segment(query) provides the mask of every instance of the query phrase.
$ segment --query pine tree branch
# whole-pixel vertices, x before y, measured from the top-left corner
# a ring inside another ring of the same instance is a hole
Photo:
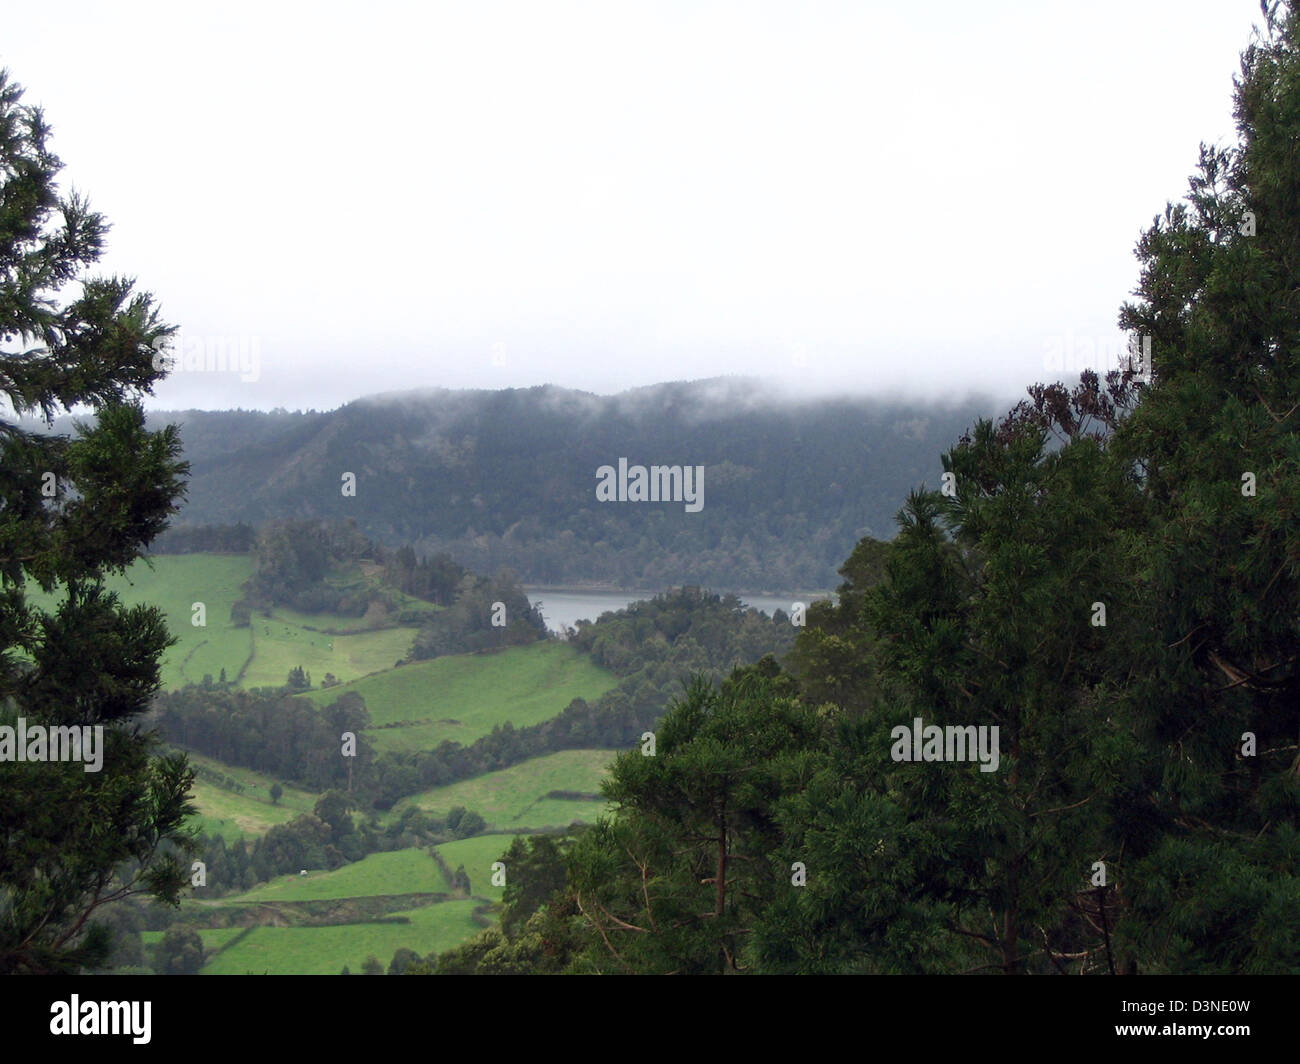
[[[650,934],[649,930],[626,922],[616,917],[598,902],[593,903],[615,924],[625,929],[636,932]]]
[[[1078,802],[1068,805],[1051,809],[1038,811],[1030,814],[1031,817],[1036,817],[1042,815],[1047,815],[1080,807],[1090,801],[1100,792],[1096,790],[1084,799]]]
[[[977,939],[983,942],[993,948],[1000,948],[1000,942],[996,939],[986,935],[976,932],[970,931],[953,924],[948,924],[946,930]]]
[[[1173,649],[1185,642],[1200,629],[1205,627],[1210,622],[1201,622],[1192,629],[1183,637],[1173,643],[1168,645],[1167,649]]]
[[[657,933],[657,929],[653,915],[651,903],[648,894],[648,861],[638,861],[629,848],[624,848],[640,870],[642,879],[642,891],[648,919],[652,929]]]
[[[631,968],[611,943],[602,926],[589,915],[582,904],[580,891],[575,891],[575,900],[582,915],[597,931],[611,953],[626,970],[631,971]]]
[[[1285,414],[1280,417],[1275,414],[1269,406],[1267,402],[1256,387],[1256,394],[1263,406],[1275,423],[1280,424],[1288,418],[1298,408],[1300,408],[1300,403],[1296,404]]]
[[[1207,653],[1210,659],[1232,682],[1215,690],[1218,692],[1226,691],[1244,685],[1256,690],[1273,691],[1285,689],[1291,684],[1292,680],[1274,681],[1265,680],[1259,674],[1290,664],[1296,660],[1296,656],[1260,668],[1253,672],[1245,671],[1226,661],[1213,648]]]

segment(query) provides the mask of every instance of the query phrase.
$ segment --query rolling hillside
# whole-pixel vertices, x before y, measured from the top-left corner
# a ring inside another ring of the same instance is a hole
[[[618,677],[576,644],[547,640],[500,650],[448,655],[400,665],[418,629],[388,623],[368,628],[365,618],[276,607],[253,610],[248,626],[236,626],[230,613],[253,566],[248,554],[185,553],[154,556],[108,584],[125,603],[158,605],[177,641],[163,661],[164,686],[174,692],[186,685],[219,684],[222,669],[231,687],[283,687],[290,669],[301,666],[317,685],[296,697],[321,708],[352,692],[363,699],[372,722],[365,735],[378,751],[429,752],[448,739],[467,746],[501,726],[526,727],[558,716],[575,698],[593,703],[618,683]],[[457,806],[484,817],[483,833],[436,846],[438,860],[420,848],[373,853],[334,869],[307,868],[307,875],[283,875],[234,894],[196,889],[172,919],[198,932],[206,953],[203,973],[337,973],[346,965],[355,971],[372,953],[386,964],[398,946],[428,953],[449,949],[483,929],[504,889],[492,883],[492,865],[509,846],[513,832],[564,829],[575,823],[593,823],[607,808],[598,795],[604,772],[617,750],[575,749],[541,755],[503,769],[410,796],[388,810],[356,809],[357,822],[374,817],[382,833],[413,807],[442,820]],[[197,775],[191,794],[198,811],[190,824],[206,835],[249,847],[273,828],[313,812],[323,794],[275,776],[188,751]],[[376,566],[361,564],[330,571],[335,586],[356,587],[383,577]],[[468,897],[447,878],[462,865],[471,885]],[[439,609],[430,603],[399,595],[399,608]],[[190,624],[195,602],[203,604],[202,626]],[[161,930],[142,934],[145,947],[161,941]],[[340,680],[324,690],[318,685],[328,672]],[[35,598],[46,609],[55,607],[52,597]]]
[[[350,690],[364,697],[373,725],[366,734],[378,750],[430,750],[449,740],[467,745],[505,722],[520,727],[556,716],[574,698],[594,699],[616,685],[618,679],[573,647],[561,643],[541,642],[488,654],[452,655],[393,668],[354,682],[299,696],[324,706]]]
[[[472,886],[468,896],[456,890],[429,852],[413,849],[377,853],[333,871],[281,876],[248,891],[214,900],[190,899],[183,903],[182,921],[197,930],[205,948],[205,963],[200,974],[338,974],[345,965],[358,972],[367,956],[374,955],[386,964],[395,950],[404,946],[422,955],[447,950],[478,933],[486,925],[488,907],[501,899],[503,888],[492,883],[492,866],[509,846],[511,836],[493,834],[440,845],[436,849],[449,871],[464,865]],[[151,947],[162,938],[162,931],[144,932],[143,943]]]
[[[1007,407],[1004,399],[969,399],[950,403],[848,398],[795,402],[750,379],[724,378],[658,385],[607,397],[552,386],[498,391],[422,391],[364,398],[329,412],[273,413],[183,411],[150,413],[150,424],[178,423],[192,471],[187,502],[177,520],[183,524],[252,523],[286,516],[355,518],[361,531],[386,545],[411,544],[424,553],[448,552],[461,564],[487,575],[509,566],[524,583],[555,586],[669,587],[685,583],[753,592],[833,587],[837,568],[862,535],[891,538],[899,502],[922,481],[935,486],[942,470],[937,457],[980,417],[993,417]],[[681,504],[598,503],[596,470],[623,457],[634,463],[705,466],[703,509],[687,514]],[[357,475],[355,498],[340,493],[340,473]]]
[[[328,614],[307,614],[280,607],[254,613],[248,627],[237,627],[231,619],[231,608],[241,597],[240,587],[253,571],[250,556],[199,553],[153,556],[135,563],[124,575],[106,579],[105,583],[126,605],[147,604],[163,609],[170,632],[178,641],[163,656],[162,678],[165,688],[201,683],[206,675],[217,681],[224,669],[228,681],[244,687],[284,685],[289,669],[301,665],[318,685],[328,671],[343,682],[393,667],[394,662],[408,653],[418,628],[410,626],[388,626],[365,631],[360,618]],[[57,598],[29,588],[30,602],[50,611],[57,605]],[[196,602],[204,604],[204,626],[194,625]],[[434,610],[438,607],[411,599],[423,609]]]
[[[554,791],[597,795],[608,766],[619,751],[599,749],[595,750],[566,750],[531,759],[515,766],[468,780],[423,792],[396,804],[392,816],[411,804],[436,815],[443,815],[455,805],[475,810],[486,819],[490,828],[503,831],[565,826],[574,822],[593,823],[606,809],[605,801],[551,796]]]

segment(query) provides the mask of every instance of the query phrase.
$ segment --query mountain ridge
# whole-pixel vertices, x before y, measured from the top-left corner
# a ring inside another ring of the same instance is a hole
[[[911,488],[940,479],[940,457],[978,417],[996,417],[1012,403],[983,395],[930,401],[899,398],[785,396],[756,378],[715,378],[660,384],[606,396],[550,385],[519,389],[422,389],[363,397],[329,412],[149,411],[150,426],[178,423],[191,469],[188,497],[174,524],[261,523],[280,516],[354,518],[360,530],[385,545],[409,544],[425,554],[444,552],[478,573],[510,568],[527,584],[638,587],[695,584],[725,588],[836,586],[838,567],[861,537],[892,538],[895,516]],[[703,510],[686,514],[680,504],[596,501],[597,470],[622,458],[632,463],[705,467]],[[356,476],[356,496],[343,495],[344,473]]]

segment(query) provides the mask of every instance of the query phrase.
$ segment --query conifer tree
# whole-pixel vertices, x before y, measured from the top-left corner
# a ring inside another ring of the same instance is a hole
[[[103,727],[102,764],[97,772],[76,761],[0,760],[0,972],[72,972],[102,965],[110,950],[110,933],[95,915],[111,900],[140,892],[173,903],[189,879],[179,854],[190,844],[182,824],[192,809],[186,794],[193,775],[181,757],[155,757],[153,739],[133,724],[159,686],[159,657],[170,641],[160,611],[146,607],[124,608],[101,584],[104,574],[123,571],[164,527],[184,489],[178,430],[147,431],[140,399],[162,375],[160,351],[173,329],[160,320],[150,295],[135,292],[133,280],[87,274],[102,252],[106,223],[78,194],[60,195],[55,179],[62,165],[47,145],[49,130],[39,109],[21,103],[22,89],[0,72],[0,389],[13,413],[51,419],[58,412],[89,408],[96,420],[71,437],[42,432],[12,419],[0,424],[0,725]],[[50,613],[28,602],[32,587],[53,594],[59,605]]]
[[[815,773],[819,721],[792,697],[793,684],[770,659],[737,671],[718,689],[698,677],[658,724],[653,757],[638,748],[617,758],[604,792],[618,805],[619,815],[583,833],[569,860],[572,900],[587,928],[589,944],[579,970],[608,972],[721,973],[752,969],[749,946],[755,920],[775,893],[795,889],[775,854],[781,835],[773,815],[782,793],[796,793]]]
[[[1141,755],[1115,698],[1125,665],[1110,654],[1111,641],[1126,638],[1127,562],[1113,522],[1132,518],[1137,492],[1111,464],[1097,436],[1128,386],[1118,377],[1108,391],[1091,375],[1072,393],[1058,386],[1041,389],[997,425],[983,421],[944,458],[952,492],[915,492],[899,516],[901,529],[873,586],[847,588],[832,624],[870,629],[865,647],[876,688],[839,706],[838,768],[787,804],[787,856],[802,857],[818,876],[758,936],[765,963],[779,970],[897,972],[998,970],[1007,974],[1061,970],[1063,958],[1105,951],[1105,932],[1092,926],[1091,866],[1110,857],[1107,809],[1136,779]],[[961,760],[915,760],[917,720],[921,729],[953,729],[964,741],[941,753]],[[1095,626],[1093,604],[1100,598],[1118,615],[1107,628]],[[972,740],[981,729],[995,760],[978,761]]]
[[[1300,698],[1300,275],[1300,22],[1288,4],[1267,3],[1260,38],[1245,52],[1236,97],[1240,144],[1228,149],[1203,148],[1187,202],[1169,206],[1139,243],[1141,286],[1119,317],[1143,359],[1099,381],[1089,372],[1075,390],[1042,385],[998,425],[982,423],[944,459],[956,494],[919,494],[908,502],[881,581],[832,625],[842,631],[866,618],[878,696],[852,695],[836,749],[842,782],[823,778],[787,811],[787,844],[822,873],[758,938],[765,964],[787,970],[1290,972],[1300,971]],[[914,713],[941,724],[1000,724],[1004,763],[994,779],[940,765],[880,766],[884,728]],[[807,690],[835,690],[819,674]],[[827,661],[808,651],[794,661]]]
[[[1167,206],[1138,245],[1142,271],[1137,300],[1122,308],[1121,325],[1151,339],[1152,383],[1132,417],[1119,427],[1113,448],[1140,476],[1148,526],[1140,541],[1147,622],[1156,635],[1132,695],[1147,715],[1153,749],[1146,817],[1165,826],[1159,837],[1134,839],[1126,850],[1133,916],[1121,929],[1153,971],[1268,972],[1300,970],[1300,756],[1300,282],[1300,161],[1293,147],[1300,134],[1300,21],[1290,4],[1264,3],[1265,24],[1243,58],[1234,106],[1240,141],[1231,148],[1202,147],[1186,201]]]

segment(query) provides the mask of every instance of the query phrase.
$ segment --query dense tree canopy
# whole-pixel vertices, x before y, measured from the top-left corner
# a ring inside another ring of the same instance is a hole
[[[1101,379],[1031,388],[1029,398],[996,422],[982,420],[945,455],[943,490],[912,493],[889,545],[863,540],[843,568],[839,602],[815,607],[788,660],[794,679],[765,666],[739,673],[719,689],[700,683],[661,722],[655,756],[623,755],[607,788],[617,815],[583,835],[567,856],[567,880],[541,909],[569,929],[569,971],[1247,973],[1300,971],[1300,493],[1300,75],[1300,21],[1287,4],[1265,4],[1266,26],[1244,56],[1236,97],[1240,145],[1203,151],[1186,202],[1168,206],[1137,245],[1141,283],[1120,317],[1142,359]],[[947,755],[917,760],[900,741],[917,719],[950,733],[996,735],[997,761]],[[523,940],[515,927],[501,929],[497,953]]]

